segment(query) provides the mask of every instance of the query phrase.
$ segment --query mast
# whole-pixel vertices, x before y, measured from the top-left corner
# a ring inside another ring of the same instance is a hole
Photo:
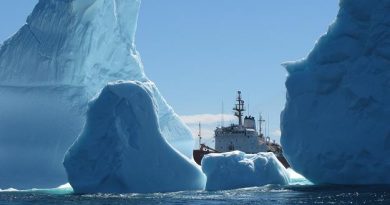
[[[224,103],[222,99],[221,108],[221,128],[225,127],[224,126]]]
[[[202,140],[201,133],[201,124],[199,121],[199,129],[198,133],[199,141],[199,146],[201,146],[201,138]]]
[[[262,116],[260,112],[259,117],[259,135],[263,134],[262,133],[262,125],[265,121]]]
[[[267,137],[269,137],[269,136],[270,128],[269,130],[270,125],[269,114],[267,114]]]
[[[244,102],[241,97],[241,91],[238,91],[237,103],[233,109],[235,112],[235,116],[238,117],[239,121],[239,126],[242,126],[242,121],[243,111],[245,111],[244,106]]]

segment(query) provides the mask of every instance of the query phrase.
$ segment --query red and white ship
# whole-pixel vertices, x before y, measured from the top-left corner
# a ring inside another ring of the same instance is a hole
[[[256,122],[253,116],[244,116],[244,102],[242,99],[240,90],[238,91],[237,102],[233,110],[235,111],[235,115],[238,119],[238,124],[232,124],[226,127],[222,126],[215,129],[214,134],[215,144],[214,149],[201,142],[201,127],[199,123],[199,149],[193,150],[193,156],[195,161],[200,165],[204,155],[211,153],[220,153],[238,150],[249,154],[253,154],[261,152],[273,152],[282,164],[287,168],[289,165],[286,159],[284,158],[281,146],[275,142],[271,142],[270,137],[265,137],[262,131],[262,123],[265,122],[260,114],[259,118],[259,128],[256,130]]]

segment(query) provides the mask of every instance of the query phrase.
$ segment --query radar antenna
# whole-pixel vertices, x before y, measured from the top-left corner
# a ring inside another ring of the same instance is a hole
[[[201,139],[202,141],[201,132],[201,124],[199,121],[199,129],[198,131],[199,143],[200,148],[202,146]]]

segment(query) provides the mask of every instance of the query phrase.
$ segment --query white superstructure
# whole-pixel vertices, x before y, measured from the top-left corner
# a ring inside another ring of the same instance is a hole
[[[215,149],[220,152],[227,152],[235,150],[239,150],[248,153],[252,153],[265,152],[269,151],[266,140],[264,136],[261,132],[261,123],[264,122],[260,119],[259,133],[257,132],[255,118],[251,116],[247,116],[244,118],[244,122],[242,122],[243,112],[245,111],[244,106],[244,102],[241,97],[241,93],[242,92],[238,91],[237,103],[233,110],[235,111],[235,116],[237,116],[239,121],[238,125],[234,124],[227,127],[220,127],[215,130]]]

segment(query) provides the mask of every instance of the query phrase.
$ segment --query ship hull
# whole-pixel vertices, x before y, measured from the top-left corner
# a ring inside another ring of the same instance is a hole
[[[288,162],[284,156],[278,156],[277,159],[282,163],[285,168],[290,168],[290,166]]]
[[[214,153],[210,151],[198,150],[193,150],[193,157],[195,161],[198,165],[201,165],[201,162],[204,156],[211,153]]]

